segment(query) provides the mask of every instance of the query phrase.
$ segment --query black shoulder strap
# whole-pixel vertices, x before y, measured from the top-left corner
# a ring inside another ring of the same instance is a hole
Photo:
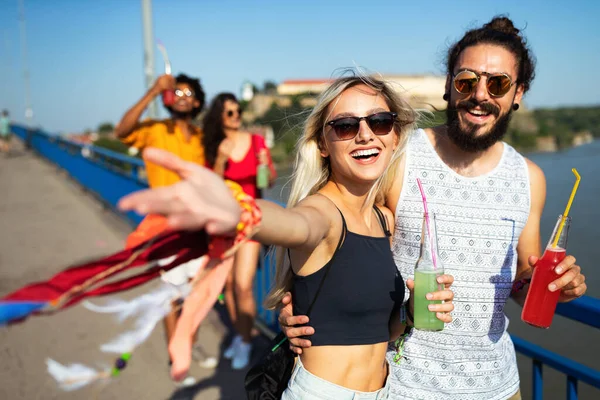
[[[334,260],[339,250],[342,246],[347,232],[347,227],[345,219],[341,211],[336,207],[339,212],[342,219],[342,230],[338,244],[331,259],[325,267],[325,272],[320,282],[319,286],[311,303],[305,315],[309,316],[322,288],[326,278],[330,270]],[[290,269],[291,267],[291,260],[290,251],[288,247],[288,256],[290,259]]]
[[[384,215],[382,211],[376,206],[374,204],[374,209],[380,221],[380,223],[383,229],[386,236],[386,237],[390,237],[392,236],[390,231],[388,227],[387,220]]]

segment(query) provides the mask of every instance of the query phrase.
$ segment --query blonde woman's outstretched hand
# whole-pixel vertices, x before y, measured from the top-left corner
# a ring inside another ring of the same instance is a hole
[[[134,211],[140,214],[159,214],[167,217],[169,225],[173,230],[197,230],[204,229],[210,234],[225,234],[235,232],[236,226],[240,219],[241,209],[228,188],[220,177],[208,169],[193,163],[184,161],[168,151],[152,148],[146,148],[142,154],[145,160],[178,174],[182,180],[174,185],[144,190],[133,193],[122,198],[118,204],[118,208],[123,211]]]

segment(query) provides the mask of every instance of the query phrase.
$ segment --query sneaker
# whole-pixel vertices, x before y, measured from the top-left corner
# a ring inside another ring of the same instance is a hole
[[[236,335],[232,341],[232,342],[228,348],[224,351],[223,356],[226,359],[233,359],[235,355],[237,348],[242,342],[242,338],[240,335]]]
[[[195,378],[191,376],[186,376],[182,381],[178,382],[176,382],[176,386],[180,388],[184,388],[192,386],[196,384],[197,382]]]
[[[196,384],[197,382],[195,378],[189,375],[188,375],[181,381],[173,381],[176,387],[180,388],[184,388],[192,386]],[[169,358],[168,366],[169,364],[169,369],[170,371],[172,364],[172,362]]]
[[[198,343],[193,346],[192,351],[192,359],[197,362],[200,367],[207,369],[214,369],[218,364],[218,358],[207,355],[202,346]]]
[[[246,368],[250,360],[250,355],[252,347],[250,343],[241,342],[238,346],[233,359],[232,363],[232,367],[234,370],[238,370]]]
[[[218,364],[218,359],[215,357],[207,357],[203,359],[199,361],[198,360],[198,365],[203,368],[208,369],[215,369]]]

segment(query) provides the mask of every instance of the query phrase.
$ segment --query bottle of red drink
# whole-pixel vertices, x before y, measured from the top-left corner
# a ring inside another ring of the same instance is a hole
[[[529,289],[522,312],[522,320],[530,325],[541,328],[549,328],[552,322],[560,293],[560,289],[552,292],[547,288],[549,284],[561,276],[555,272],[555,267],[565,258],[566,254],[567,242],[571,219],[566,217],[562,231],[558,232],[562,219],[562,214],[558,219],[547,247],[542,257],[538,260],[533,269],[533,273]],[[561,234],[555,246],[556,235]]]
[[[164,105],[167,106],[172,106],[175,102],[175,91],[173,90],[166,90],[162,92],[162,100]]]

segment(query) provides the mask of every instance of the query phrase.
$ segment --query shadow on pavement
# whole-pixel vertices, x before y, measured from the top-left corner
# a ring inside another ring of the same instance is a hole
[[[233,339],[233,330],[224,306],[218,305],[214,307],[222,323],[227,327],[229,334],[223,337],[223,341],[219,344],[219,363],[215,369],[213,375],[198,382],[192,386],[175,390],[172,394],[169,400],[191,400],[196,398],[203,391],[212,387],[219,387],[220,393],[220,399],[227,400],[238,400],[247,398],[244,388],[244,379],[247,372],[250,367],[259,360],[260,356],[267,350],[269,343],[269,339],[262,335],[255,336],[252,341],[253,347],[252,349],[251,360],[248,367],[242,370],[233,370],[231,367],[231,361],[223,358],[222,355]]]

